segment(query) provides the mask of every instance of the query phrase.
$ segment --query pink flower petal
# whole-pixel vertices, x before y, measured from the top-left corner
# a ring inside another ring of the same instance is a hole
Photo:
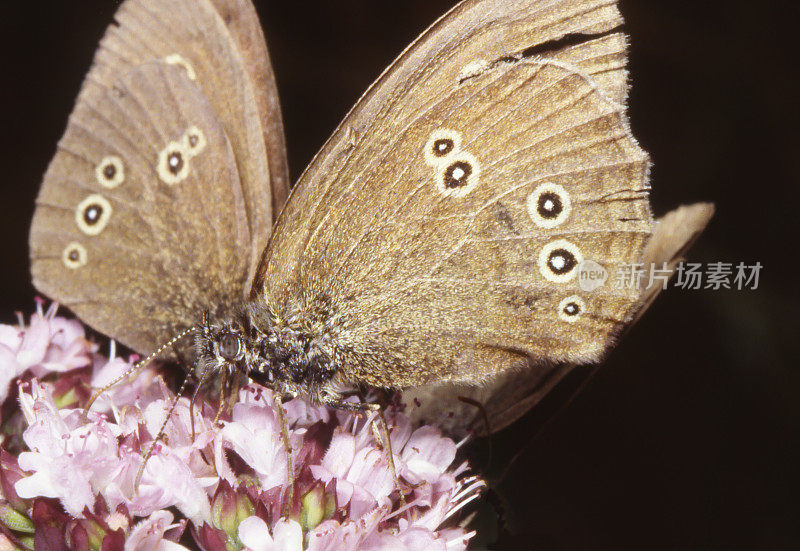
[[[164,537],[165,532],[178,526],[172,523],[173,519],[171,512],[160,510],[155,512],[147,518],[134,526],[125,543],[124,551],[188,551],[188,548],[166,539]]]
[[[302,529],[296,521],[288,519],[280,519],[273,528],[273,535],[271,536],[266,523],[260,517],[252,516],[245,519],[239,524],[238,533],[240,541],[251,551],[303,551],[303,536]]]
[[[321,465],[330,472],[333,477],[341,478],[345,476],[349,470],[354,460],[356,447],[354,436],[350,433],[345,431],[340,428],[336,428],[328,449],[322,460]]]
[[[274,541],[270,533],[266,522],[257,516],[251,516],[241,521],[238,528],[238,535],[241,542],[251,551],[271,551],[274,547]]]
[[[420,481],[433,483],[447,470],[454,460],[457,449],[455,443],[451,440],[442,436],[438,429],[430,426],[424,426],[414,431],[400,455],[406,467],[405,473],[414,484]]]

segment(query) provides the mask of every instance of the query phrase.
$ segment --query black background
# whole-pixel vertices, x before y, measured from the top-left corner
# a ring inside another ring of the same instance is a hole
[[[630,109],[634,132],[654,160],[652,201],[659,215],[682,203],[713,199],[718,213],[690,256],[697,261],[760,262],[765,266],[758,291],[670,291],[662,296],[570,406],[545,425],[571,390],[569,386],[511,429],[495,437],[492,473],[510,467],[498,490],[509,518],[499,549],[784,549],[800,547],[799,477],[800,461],[800,385],[797,312],[798,102],[797,52],[791,45],[798,10],[773,2],[662,0],[622,0],[632,40]],[[0,321],[12,322],[15,310],[31,311],[34,295],[28,276],[27,233],[37,190],[99,40],[112,17],[117,2],[84,0],[71,2],[4,2],[0,9],[1,215]],[[446,0],[389,1],[258,2],[280,90],[293,180],[371,81],[419,33],[454,3]]]

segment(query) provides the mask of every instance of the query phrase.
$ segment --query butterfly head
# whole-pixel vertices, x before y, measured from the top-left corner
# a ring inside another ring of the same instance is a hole
[[[212,319],[206,314],[197,329],[195,339],[199,374],[203,378],[219,373],[229,386],[234,381],[248,378],[288,398],[303,396],[315,403],[339,403],[342,398],[336,379],[335,353],[325,340],[312,333],[304,332],[275,322],[259,310],[251,307],[242,310],[230,318],[219,320]]]
[[[216,374],[223,376],[225,381],[240,379],[247,375],[251,366],[259,362],[259,339],[253,339],[243,325],[236,319],[219,320],[213,319],[206,312],[202,321],[197,327],[195,334],[195,346],[197,362],[197,373],[203,380]]]

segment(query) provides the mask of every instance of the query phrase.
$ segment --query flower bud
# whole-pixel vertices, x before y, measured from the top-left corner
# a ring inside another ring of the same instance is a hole
[[[0,503],[0,522],[12,531],[21,532],[31,534],[33,533],[35,528],[33,522],[26,516],[14,509],[7,501],[3,500]]]
[[[329,509],[325,493],[322,484],[318,483],[313,486],[301,499],[301,507],[300,515],[298,520],[304,531],[310,531],[326,518]]]

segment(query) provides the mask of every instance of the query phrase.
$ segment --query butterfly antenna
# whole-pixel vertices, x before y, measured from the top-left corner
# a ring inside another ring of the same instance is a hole
[[[189,376],[185,377],[183,382],[172,401],[166,416],[153,441],[150,445],[137,472],[137,473],[134,483],[134,487],[137,493],[140,480],[142,476],[147,462],[152,455],[156,445],[163,436],[164,434],[164,430],[173,412],[189,381]]]
[[[133,366],[104,386],[93,394],[84,410],[89,411],[94,403],[101,395],[124,379],[139,371],[145,367],[167,349],[183,338],[197,329],[197,326],[192,326],[177,335],[162,345],[155,351],[146,358]]]

